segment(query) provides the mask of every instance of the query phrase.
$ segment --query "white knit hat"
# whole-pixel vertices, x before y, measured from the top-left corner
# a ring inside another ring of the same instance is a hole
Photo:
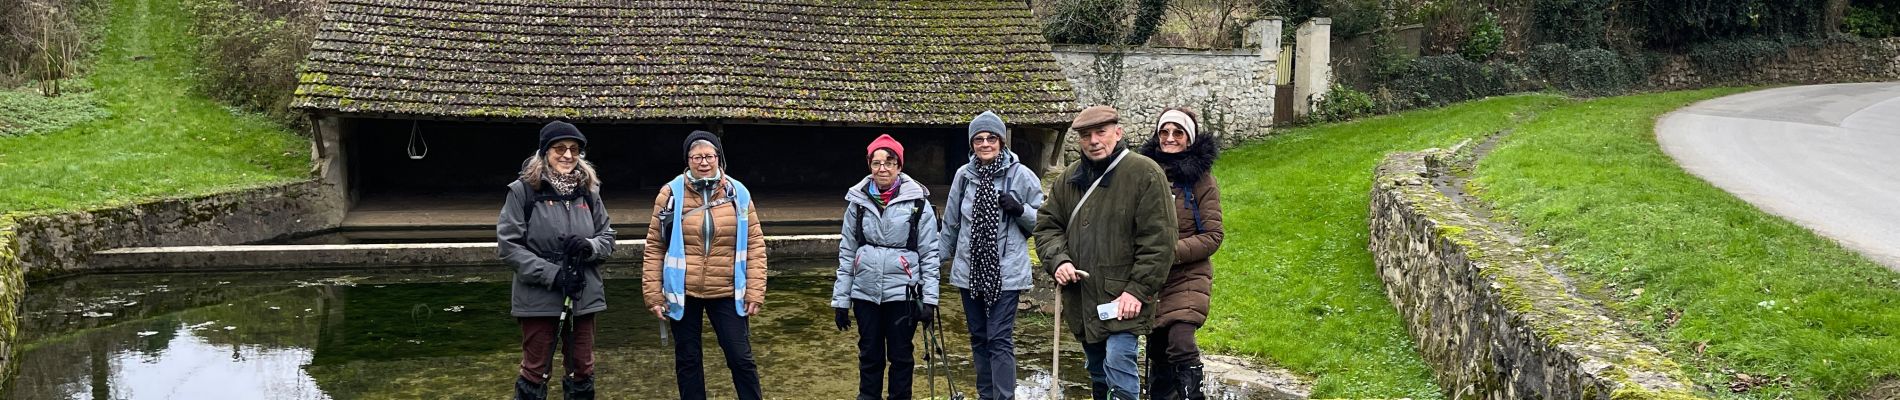
[[[1159,118],[1154,133],[1158,137],[1164,125],[1171,122],[1176,124],[1186,131],[1187,141],[1187,145],[1192,145],[1197,135],[1197,128],[1192,119],[1184,111],[1171,109],[1164,112]]]

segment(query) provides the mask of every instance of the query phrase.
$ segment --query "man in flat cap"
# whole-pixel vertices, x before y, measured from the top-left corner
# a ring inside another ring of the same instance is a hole
[[[1166,174],[1155,161],[1127,149],[1115,108],[1097,105],[1081,111],[1071,126],[1084,157],[1064,170],[1038,215],[1034,232],[1038,253],[1058,284],[1064,308],[1060,321],[1075,328],[1073,333],[1083,345],[1095,400],[1135,400],[1139,392],[1139,376],[1136,363],[1138,335],[1147,334],[1153,325],[1155,296],[1161,289],[1174,256],[1175,216]]]

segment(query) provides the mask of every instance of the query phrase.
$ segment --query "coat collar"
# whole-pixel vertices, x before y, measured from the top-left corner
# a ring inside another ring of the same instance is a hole
[[[906,174],[900,173],[898,177],[899,192],[888,204],[894,204],[917,199],[926,199],[929,195],[928,189],[910,177]],[[867,176],[846,190],[845,198],[848,202],[872,209],[877,209],[876,202],[870,198],[866,188],[873,184],[871,177]]]
[[[1080,190],[1085,190],[1097,177],[1101,178],[1100,186],[1109,187],[1115,175],[1116,170],[1106,170],[1110,163],[1124,152],[1129,151],[1124,144],[1118,143],[1114,151],[1112,152],[1100,162],[1089,160],[1085,156],[1075,164],[1070,173],[1069,184]]]

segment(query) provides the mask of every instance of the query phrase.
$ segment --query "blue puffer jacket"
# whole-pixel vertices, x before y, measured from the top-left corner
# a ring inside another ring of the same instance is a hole
[[[1005,163],[1005,174],[990,182],[1006,195],[1014,195],[1024,207],[1023,216],[1005,216],[1005,223],[1000,228],[998,240],[1003,290],[1028,290],[1033,286],[1030,263],[1027,232],[1035,226],[1037,213],[1046,200],[1038,178],[1028,167],[1019,164],[1017,155],[1004,149],[998,161]],[[976,159],[973,155],[968,163],[957,170],[948,198],[942,225],[943,252],[953,257],[951,284],[959,288],[970,289],[971,269],[968,232],[972,218],[977,187],[975,168]]]
[[[872,182],[869,177],[848,189],[845,198],[849,204],[845,212],[839,251],[839,263],[830,306],[837,308],[850,308],[851,298],[879,303],[910,300],[906,287],[914,283],[922,283],[924,303],[938,305],[941,260],[937,221],[933,207],[928,204],[928,189],[900,173],[899,193],[882,210],[877,207],[868,189]],[[907,248],[914,228],[918,236],[915,250]],[[915,213],[922,213],[914,227],[910,224]],[[858,238],[861,218],[863,222],[863,243]]]

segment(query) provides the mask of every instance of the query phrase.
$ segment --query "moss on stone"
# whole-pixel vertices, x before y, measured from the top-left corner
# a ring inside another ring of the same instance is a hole
[[[1433,164],[1454,160],[1455,154],[1440,149],[1416,153],[1399,153],[1388,156],[1375,171],[1374,206],[1384,208],[1396,208],[1399,229],[1426,229],[1430,232],[1419,232],[1432,247],[1426,251],[1462,254],[1466,259],[1445,258],[1441,262],[1469,264],[1425,266],[1452,269],[1455,274],[1466,270],[1477,275],[1472,295],[1493,300],[1506,315],[1491,322],[1512,325],[1511,331],[1527,332],[1531,337],[1494,339],[1523,341],[1529,352],[1552,352],[1564,354],[1516,354],[1506,358],[1565,358],[1580,363],[1608,362],[1611,367],[1599,372],[1565,371],[1590,381],[1582,391],[1611,390],[1612,399],[1685,399],[1698,398],[1679,366],[1654,349],[1615,327],[1587,300],[1570,294],[1565,283],[1533,254],[1510,243],[1492,222],[1480,219],[1462,203],[1455,201],[1430,184],[1438,173],[1453,172],[1448,168],[1426,168]],[[1501,388],[1508,384],[1489,365],[1479,368],[1485,376],[1456,376],[1465,372],[1441,371],[1442,378],[1475,382],[1480,387]],[[1444,310],[1416,310],[1411,325],[1428,329],[1431,314]],[[1374,221],[1385,217],[1389,210],[1373,210]],[[1631,377],[1632,372],[1649,378],[1644,382]],[[1381,251],[1377,241],[1385,238],[1374,237],[1374,251]],[[1475,186],[1465,186],[1469,190],[1482,190]]]
[[[25,279],[22,266],[16,254],[17,250],[15,246],[17,233],[16,224],[11,216],[0,215],[0,394],[10,391],[10,377],[16,369],[19,349],[15,347],[19,334],[19,312],[17,308],[24,297]]]

